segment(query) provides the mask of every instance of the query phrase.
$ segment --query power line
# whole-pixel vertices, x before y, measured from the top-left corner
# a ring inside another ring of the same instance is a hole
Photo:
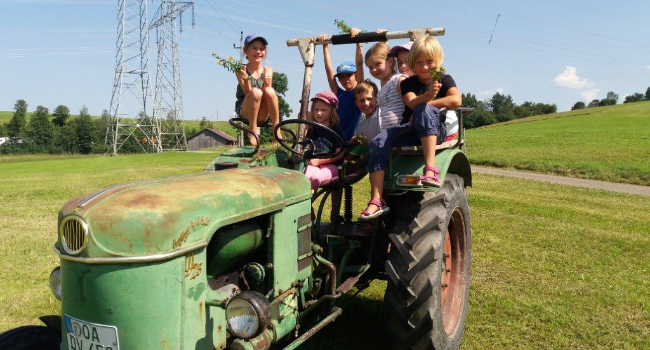
[[[222,32],[218,30],[214,27],[201,16],[199,14],[200,10],[196,10],[196,16],[201,20],[209,27],[214,31],[224,38],[226,40],[235,45],[235,43],[231,40],[226,37]]]
[[[238,33],[239,31],[234,28],[221,14],[212,4],[213,2],[226,16],[226,17],[230,18],[226,12],[213,0],[206,0],[206,1],[210,7],[212,7],[215,11],[223,20],[233,31],[233,32]],[[236,24],[230,19],[230,20],[236,27]]]

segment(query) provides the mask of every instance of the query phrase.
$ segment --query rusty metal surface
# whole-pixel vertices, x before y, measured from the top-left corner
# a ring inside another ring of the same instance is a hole
[[[218,228],[236,222],[282,209],[288,205],[311,198],[309,181],[300,172],[276,167],[259,167],[252,169],[233,169],[136,183],[114,188],[94,197],[82,208],[77,205],[84,197],[78,197],[64,206],[59,214],[59,221],[71,214],[77,215],[85,220],[89,227],[91,238],[85,251],[79,257],[119,257],[157,254],[208,241]]]

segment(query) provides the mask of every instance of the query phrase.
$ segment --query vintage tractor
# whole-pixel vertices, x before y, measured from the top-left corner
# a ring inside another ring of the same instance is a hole
[[[125,350],[182,349],[294,349],[343,313],[337,302],[348,291],[363,289],[375,278],[388,281],[384,299],[390,322],[385,329],[392,334],[395,349],[458,349],[465,326],[469,290],[471,229],[466,187],[471,185],[471,172],[464,148],[461,110],[458,138],[438,146],[436,160],[444,186],[438,189],[418,186],[424,160],[419,146],[393,150],[384,190],[392,212],[369,224],[352,220],[352,185],[366,175],[363,146],[346,147],[346,162],[340,168],[338,180],[312,194],[309,181],[301,172],[307,158],[333,156],[300,137],[303,127],[330,129],[305,119],[314,55],[315,38],[288,40],[287,45],[298,46],[306,69],[300,118],[282,122],[278,127],[299,132],[286,134],[281,143],[288,152],[248,147],[231,148],[212,162],[203,173],[118,185],[70,200],[60,209],[58,239],[53,247],[61,262],[50,276],[52,292],[61,302],[61,315],[41,317],[46,326],[26,326],[0,333],[0,349]],[[326,42],[341,44],[444,34],[444,29],[425,28],[412,31],[330,36]],[[333,200],[332,222],[322,222],[324,202],[331,193]]]

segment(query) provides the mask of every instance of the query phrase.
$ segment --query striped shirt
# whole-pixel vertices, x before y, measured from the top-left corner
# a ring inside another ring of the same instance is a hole
[[[377,96],[377,105],[381,110],[380,116],[381,124],[381,129],[382,131],[399,125],[405,106],[403,99],[397,88],[397,84],[399,79],[403,74],[398,73],[393,75],[387,83],[382,87]]]

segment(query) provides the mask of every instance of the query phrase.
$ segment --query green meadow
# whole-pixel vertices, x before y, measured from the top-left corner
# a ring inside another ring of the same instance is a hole
[[[646,185],[650,185],[650,101],[611,106],[587,108],[574,111],[526,118],[467,131],[468,156],[473,164],[509,168],[591,179]]]
[[[473,188],[468,189],[473,231],[470,299],[466,329],[461,349],[650,349],[650,235],[649,198],[475,174]],[[111,157],[89,156],[42,156],[0,157],[0,324],[0,331],[26,324],[38,324],[38,315],[59,313],[59,302],[49,293],[48,274],[58,263],[52,247],[56,237],[57,211],[68,199],[118,183],[199,172],[217,155],[208,153],[167,153],[152,155],[135,155]],[[382,301],[385,283],[377,281],[355,298],[341,301],[344,311],[341,317],[305,344],[301,349],[384,349],[389,342]],[[362,210],[367,200],[368,184],[367,177],[355,186],[355,214]],[[473,138],[480,139],[490,128],[470,133],[472,156],[480,152]]]

